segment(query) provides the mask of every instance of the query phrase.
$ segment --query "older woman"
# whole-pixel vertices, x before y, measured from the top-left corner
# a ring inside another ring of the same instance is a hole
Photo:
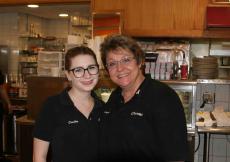
[[[120,35],[113,35],[107,37],[101,45],[101,53],[102,61],[112,81],[119,86],[114,90],[105,106],[104,116],[102,120],[101,133],[101,160],[104,161],[184,161],[188,158],[188,153],[186,125],[185,116],[181,102],[175,91],[166,85],[160,82],[144,76],[142,72],[142,67],[144,59],[144,53],[135,41],[131,38]]]

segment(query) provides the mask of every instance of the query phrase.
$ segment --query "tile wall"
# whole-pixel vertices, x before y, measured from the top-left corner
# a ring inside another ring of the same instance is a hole
[[[202,104],[203,98],[202,100],[202,95],[204,92],[208,92],[215,93],[215,104],[206,104],[203,109],[205,111],[211,111],[217,106],[221,106],[223,107],[225,111],[230,111],[230,85],[226,84],[197,84],[196,108],[198,112],[200,109],[200,105]],[[211,135],[210,144],[209,162],[230,162],[230,135]],[[200,142],[200,146],[198,150],[195,155],[195,162],[202,162],[203,160],[203,143],[204,143],[203,139],[203,135],[201,135]],[[198,144],[198,137],[196,134],[196,147]]]

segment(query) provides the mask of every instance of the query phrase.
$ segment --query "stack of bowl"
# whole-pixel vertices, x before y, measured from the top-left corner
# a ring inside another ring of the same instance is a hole
[[[218,62],[216,57],[208,56],[206,56],[202,58],[197,58],[195,57],[192,59],[193,73],[194,78],[199,79],[214,79],[218,77]]]

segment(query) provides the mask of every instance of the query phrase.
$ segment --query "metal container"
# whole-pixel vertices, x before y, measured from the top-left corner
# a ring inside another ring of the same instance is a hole
[[[16,120],[17,118],[22,116],[26,114],[26,109],[22,108],[15,108],[12,113],[4,115],[3,125],[2,130],[3,140],[2,145],[2,149],[4,154],[17,154],[17,147],[16,142],[17,144],[16,137]]]

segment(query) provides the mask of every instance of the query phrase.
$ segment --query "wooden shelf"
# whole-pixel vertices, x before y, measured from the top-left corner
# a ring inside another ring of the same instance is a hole
[[[203,37],[204,38],[211,38],[226,39],[230,39],[230,28],[222,28],[214,29],[216,28],[212,28],[204,30]]]
[[[12,101],[27,101],[27,98],[17,98],[19,97],[15,98],[17,97],[13,97],[9,99]]]
[[[91,27],[93,25],[78,25],[72,24],[73,27],[77,27],[84,28]]]
[[[224,69],[230,69],[230,66],[220,66],[217,68]]]

